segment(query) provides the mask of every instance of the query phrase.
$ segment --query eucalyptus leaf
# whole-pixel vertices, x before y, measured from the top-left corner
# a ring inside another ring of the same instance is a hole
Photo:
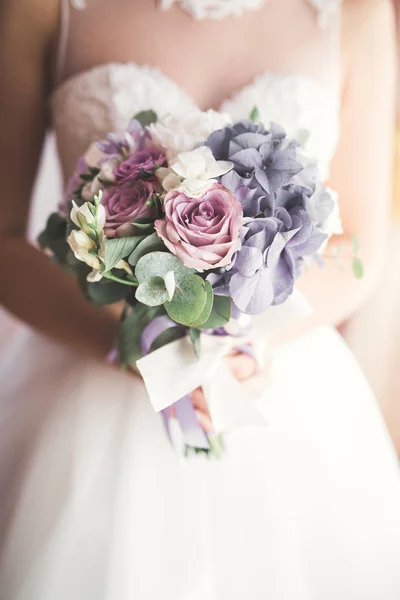
[[[199,325],[200,329],[212,329],[216,328],[221,327],[228,323],[230,319],[231,315],[231,299],[226,296],[221,296],[215,295],[212,310],[210,316],[207,321],[200,326]]]
[[[194,272],[194,270],[186,268],[175,255],[165,252],[156,251],[145,255],[137,263],[135,273],[139,283],[140,283],[154,276],[158,276],[164,278],[169,271],[173,271],[177,282],[185,276]]]
[[[150,307],[143,304],[137,303],[130,311],[121,324],[117,343],[121,366],[127,366],[134,363],[143,356],[141,348],[141,338],[144,328],[155,318],[165,313],[163,307]]]
[[[163,304],[167,301],[169,296],[166,287],[164,279],[162,277],[154,276],[141,283],[137,288],[135,296],[138,301],[149,306],[159,306]]]
[[[190,323],[190,328],[195,328],[200,326],[204,324],[209,318],[212,310],[214,298],[213,290],[210,282],[206,280],[205,282],[205,289],[207,296],[205,305],[203,310],[199,316],[196,320]]]
[[[207,299],[207,295],[205,287],[205,281],[197,275],[193,274],[188,274],[177,281],[174,295],[171,302],[166,302],[164,306],[171,319],[184,325],[188,325],[196,320],[200,315],[204,309]]]
[[[141,257],[152,252],[156,251],[160,251],[167,250],[163,242],[156,232],[155,232],[147,236],[143,236],[144,238],[137,246],[129,256],[128,261],[130,265],[135,266]]]
[[[134,237],[127,237],[108,239],[105,242],[105,270],[108,271],[112,270],[120,261],[130,255],[134,250],[145,238],[145,236],[138,236]]]
[[[134,119],[138,121],[142,126],[143,127],[145,127],[157,121],[158,118],[156,113],[152,110],[146,110],[138,113],[134,116]]]

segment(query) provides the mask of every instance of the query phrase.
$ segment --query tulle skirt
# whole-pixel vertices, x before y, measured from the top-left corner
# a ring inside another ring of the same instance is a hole
[[[1,521],[0,600],[330,600],[397,600],[400,596],[400,481],[396,457],[374,398],[351,353],[334,331],[324,327],[282,347],[277,353],[262,408],[268,426],[241,427],[225,436],[226,452],[220,461],[199,456],[183,461],[170,446],[160,418],[151,407],[141,382],[105,366],[87,361],[25,329],[16,336],[0,374],[0,477]]]

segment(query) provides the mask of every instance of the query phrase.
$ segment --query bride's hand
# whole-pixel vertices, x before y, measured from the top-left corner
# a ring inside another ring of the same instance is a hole
[[[268,385],[268,367],[260,368],[255,359],[234,349],[225,359],[226,363],[234,376],[241,384],[244,394],[251,397],[258,397]],[[192,401],[196,411],[200,424],[207,433],[211,433],[213,429],[211,418],[203,391],[201,386],[192,392]]]

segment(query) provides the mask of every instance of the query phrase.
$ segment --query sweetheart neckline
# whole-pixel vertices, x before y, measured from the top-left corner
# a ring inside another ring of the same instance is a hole
[[[78,72],[69,76],[62,81],[55,84],[50,94],[50,102],[54,103],[55,98],[64,91],[79,81],[100,72],[108,70],[112,68],[127,69],[136,69],[143,72],[150,72],[154,75],[158,76],[184,94],[189,101],[193,104],[193,110],[209,111],[210,107],[201,109],[196,101],[188,90],[177,82],[171,77],[162,72],[158,67],[137,63],[133,61],[112,61],[98,64]],[[268,76],[275,77],[278,79],[304,80],[313,85],[318,89],[322,91],[330,90],[329,86],[326,86],[310,76],[304,74],[300,74],[271,71],[267,69],[254,77],[252,81],[237,89],[232,91],[220,104],[218,108],[212,109],[218,112],[223,112],[224,105],[232,101],[238,96],[244,92],[256,86],[259,81]]]

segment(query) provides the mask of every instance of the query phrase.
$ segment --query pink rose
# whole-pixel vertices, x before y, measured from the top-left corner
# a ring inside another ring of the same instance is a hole
[[[224,266],[230,264],[233,254],[240,248],[239,231],[243,221],[243,213],[241,205],[234,194],[219,184],[215,184],[204,193],[201,198],[189,198],[182,192],[175,190],[169,192],[166,196],[164,201],[165,219],[155,221],[155,227],[157,232],[171,252],[175,254],[185,266],[201,271]]]
[[[159,149],[152,148],[139,151],[134,153],[114,168],[113,172],[115,176],[117,183],[121,184],[134,179],[138,179],[142,172],[153,175],[156,167],[166,166],[166,158]]]
[[[137,218],[154,218],[156,214],[154,205],[148,206],[146,203],[153,198],[153,195],[157,192],[159,185],[158,181],[151,179],[145,181],[139,180],[132,180],[120,185],[115,185],[105,188],[103,193],[101,202],[104,206],[106,211],[106,222],[104,230],[107,237],[126,237],[134,235],[137,233],[133,223]]]

